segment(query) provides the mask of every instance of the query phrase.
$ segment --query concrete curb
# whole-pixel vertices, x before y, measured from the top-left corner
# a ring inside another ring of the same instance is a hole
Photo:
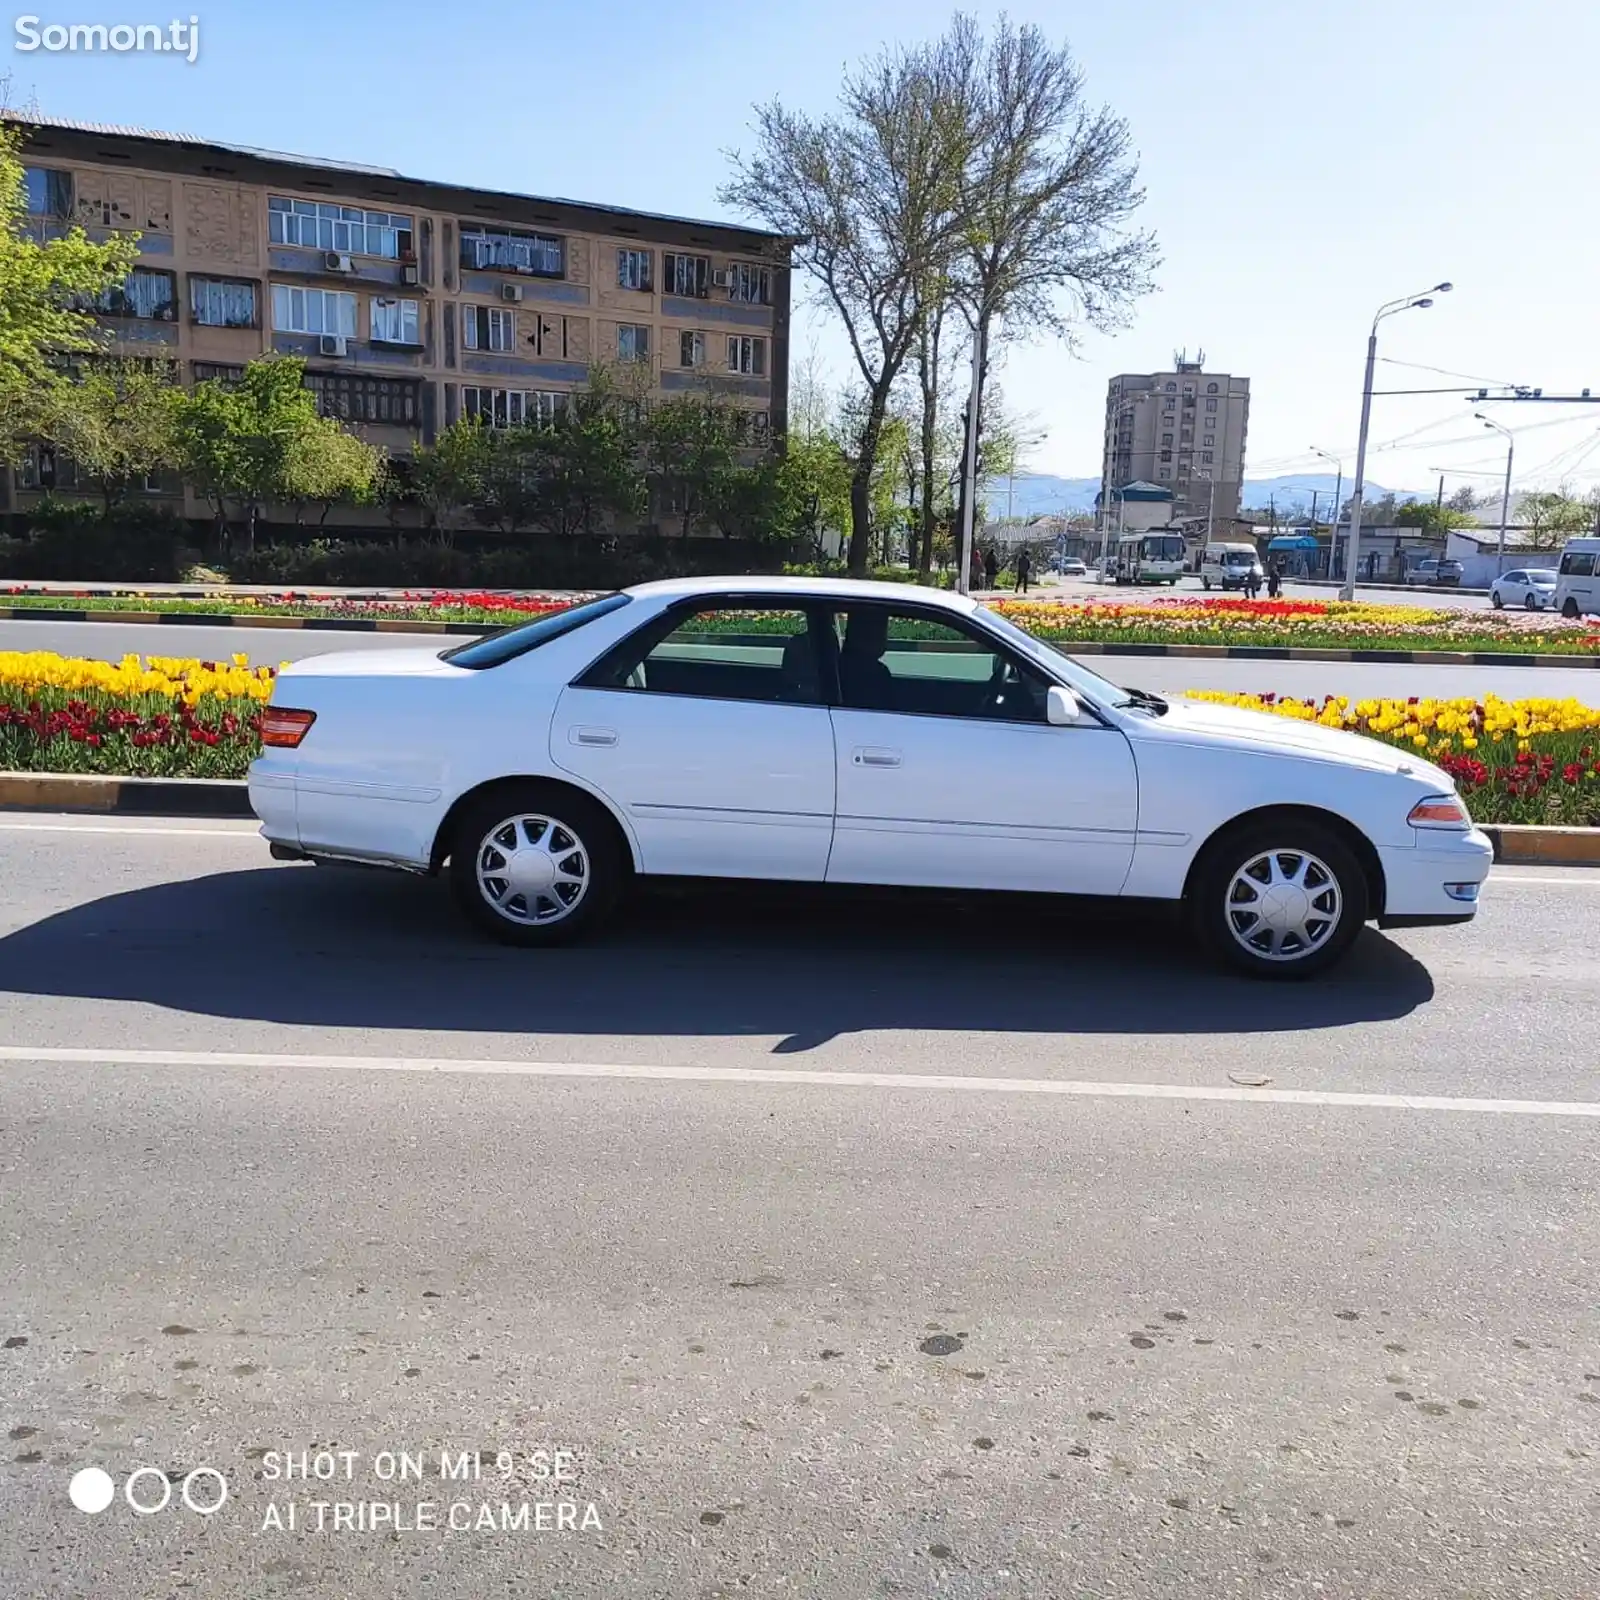
[[[168,779],[24,772],[0,774],[0,810],[203,818],[252,818],[244,780]],[[1482,827],[1494,846],[1495,861],[1506,864],[1537,864],[1574,867],[1600,867],[1600,828],[1552,827],[1505,825]]]
[[[1483,827],[1482,831],[1489,837],[1494,847],[1494,858],[1497,863],[1600,867],[1600,828],[1507,825]]]
[[[1229,660],[1551,668],[1556,669],[1600,669],[1600,654],[1543,654],[1496,651],[1458,652],[1137,643],[1052,639],[1048,641],[1078,655],[1125,656]],[[509,615],[505,624],[421,621],[386,618],[293,617],[266,615],[110,611],[0,606],[0,621],[100,622],[163,626],[349,632],[384,634],[479,636],[516,621]]]
[[[167,779],[56,773],[0,772],[0,810],[180,817],[243,818],[253,817],[244,780],[192,779]]]

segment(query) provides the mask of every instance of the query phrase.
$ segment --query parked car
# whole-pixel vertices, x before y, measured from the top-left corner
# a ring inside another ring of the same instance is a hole
[[[1073,558],[1068,558],[1063,561],[1060,569],[1063,576],[1070,577],[1085,577],[1087,573],[1086,565],[1081,559]]]
[[[1556,591],[1553,602],[1562,615],[1570,618],[1600,612],[1600,538],[1580,537],[1568,540],[1563,549],[1558,571]]]
[[[1426,558],[1407,570],[1407,583],[1439,586],[1448,585],[1459,585],[1462,580],[1464,569],[1461,562],[1451,559]]]
[[[1169,700],[1111,683],[970,599],[939,591],[843,580],[728,578],[645,583],[458,646],[379,649],[315,657],[284,668],[262,720],[263,754],[250,768],[249,797],[278,859],[373,863],[448,876],[461,908],[478,927],[512,944],[548,945],[591,933],[638,874],[1135,897],[1180,906],[1198,937],[1236,967],[1266,977],[1311,974],[1336,962],[1370,919],[1385,927],[1464,922],[1472,918],[1492,854],[1445,773],[1419,757],[1364,737],[1223,706]]]
[[[1530,610],[1542,610],[1554,604],[1558,574],[1552,569],[1533,568],[1516,570],[1502,574],[1491,585],[1489,595],[1491,605],[1498,610],[1510,604]]]

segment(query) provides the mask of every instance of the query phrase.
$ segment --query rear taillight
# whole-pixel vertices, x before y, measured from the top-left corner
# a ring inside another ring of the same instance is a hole
[[[283,748],[295,748],[300,744],[315,720],[316,712],[276,706],[269,706],[262,714],[260,732],[263,746]]]

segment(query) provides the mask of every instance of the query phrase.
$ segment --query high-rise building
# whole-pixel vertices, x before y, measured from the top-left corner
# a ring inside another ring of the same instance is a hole
[[[1150,482],[1173,492],[1172,520],[1212,526],[1219,535],[1240,508],[1249,405],[1249,378],[1205,371],[1203,350],[1195,361],[1178,352],[1171,370],[1149,374],[1123,374],[1109,380],[1103,456],[1103,502],[1114,520],[1118,489],[1135,482]]]

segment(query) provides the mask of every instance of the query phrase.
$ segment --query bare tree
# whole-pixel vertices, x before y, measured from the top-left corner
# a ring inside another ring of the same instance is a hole
[[[850,569],[864,572],[871,553],[873,481],[891,396],[913,350],[924,310],[917,286],[952,263],[961,240],[960,175],[967,159],[967,120],[951,114],[951,98],[931,68],[926,51],[887,51],[845,79],[838,114],[816,120],[774,102],[756,109],[756,151],[750,156],[732,155],[734,174],[721,197],[780,232],[796,236],[794,259],[842,321],[859,375],[862,404],[853,410]]]
[[[1067,45],[1052,46],[1039,28],[1002,19],[987,43],[977,21],[960,14],[933,51],[938,79],[972,118],[960,205],[964,226],[961,296],[980,353],[979,437],[991,342],[1046,331],[1073,348],[1080,325],[1103,331],[1125,324],[1132,301],[1150,290],[1158,257],[1154,236],[1131,225],[1144,199],[1127,121],[1085,99],[1084,78]]]

